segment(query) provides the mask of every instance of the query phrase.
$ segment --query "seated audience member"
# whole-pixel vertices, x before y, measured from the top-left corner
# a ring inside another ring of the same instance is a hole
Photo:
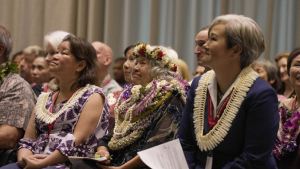
[[[276,163],[274,157],[271,152],[275,142],[279,119],[278,110],[278,103],[276,91],[251,68],[251,63],[258,58],[265,49],[263,33],[256,22],[250,18],[240,15],[229,14],[216,17],[212,22],[208,34],[208,41],[203,45],[205,52],[201,62],[205,65],[213,69],[207,72],[203,75],[195,78],[192,83],[188,96],[182,118],[180,123],[179,136],[181,143],[189,168],[220,168],[224,169],[237,168],[244,168],[267,169],[276,168]]]
[[[264,59],[259,59],[261,60],[256,60],[252,63],[252,67],[259,75],[262,78],[266,81],[276,90],[277,90],[279,86],[278,69],[276,64],[268,60]],[[277,94],[279,102],[280,101],[282,101],[286,99],[287,98],[282,95]]]
[[[286,97],[286,98],[290,98],[294,96],[296,94],[294,88],[291,83],[289,79],[289,76],[287,72],[287,60],[290,54],[291,53],[283,53],[281,54],[277,54],[275,58],[275,63],[276,61],[278,68],[279,66],[280,74],[280,78],[282,83],[278,90],[277,89],[277,93]]]
[[[202,75],[203,73],[204,75],[205,67],[201,66],[198,66],[196,70],[193,74],[193,76],[194,78]]]
[[[19,65],[21,61],[21,59],[22,51],[18,51],[20,52],[15,53],[12,58],[11,61],[11,63],[14,63]]]
[[[127,58],[128,55],[132,55],[133,51],[133,47],[135,46],[131,45],[127,47],[124,51],[124,56]]]
[[[205,69],[204,73],[212,69],[202,64],[202,59],[205,52],[205,50],[203,46],[207,41],[208,39],[208,35],[209,25],[208,25],[204,27],[203,27],[197,35],[196,34],[195,40],[196,48],[195,46],[194,54],[196,55],[197,59],[197,65],[199,66],[203,66]]]
[[[6,67],[4,72],[0,72],[1,76],[0,79],[1,83],[0,88],[0,149],[10,149],[14,147],[19,140],[23,135],[29,121],[31,113],[36,101],[36,98],[29,84],[22,78],[17,74],[18,70],[7,63],[9,58],[10,53],[12,49],[13,45],[12,37],[8,31],[4,26],[0,24],[0,63],[2,64],[6,63]]]
[[[177,67],[164,51],[159,47],[154,47],[144,44],[138,44],[133,51],[133,55],[137,57],[132,72],[134,86],[130,86],[124,89],[117,102],[115,109],[115,113],[116,121],[114,130],[111,130],[109,134],[100,139],[96,154],[109,158],[113,154],[113,159],[102,162],[108,165],[117,167],[109,167],[101,164],[97,164],[101,169],[110,168],[147,168],[138,155],[137,152],[163,143],[174,139],[177,133],[182,110],[185,104],[186,95],[188,88],[188,84],[181,77],[176,74]],[[98,168],[94,162],[86,161],[80,161],[72,166],[74,169],[85,168],[85,169],[94,168]]]
[[[178,67],[179,71],[178,69],[178,74],[184,79],[187,81],[190,81],[191,80],[190,73],[189,69],[185,61],[181,59],[178,59],[177,61]]]
[[[123,66],[126,61],[127,60],[123,57],[119,57],[121,58],[117,58],[114,63],[113,68],[114,78],[119,85],[123,88],[124,88],[124,85],[129,84],[125,81],[124,77]]]
[[[32,64],[34,60],[37,56],[43,55],[45,54],[41,47],[37,46],[30,46],[26,48],[25,48],[22,53],[21,60],[20,65],[19,63],[20,76],[25,79],[28,83],[32,85],[32,88],[35,84],[33,81],[33,77],[32,79],[31,72]]]
[[[49,83],[49,81],[53,78],[50,72],[49,71],[49,64],[45,59],[46,56],[37,56],[34,61],[32,65],[31,74],[32,74],[33,82],[37,84],[36,85],[32,87],[33,91],[35,92],[36,96],[39,96],[41,92],[42,92],[44,87],[44,83]]]
[[[50,66],[50,62],[53,56],[56,52],[60,43],[62,42],[63,38],[70,34],[70,33],[63,31],[59,30],[57,31],[51,32],[44,36],[44,42],[46,50],[46,57],[45,59],[48,63]],[[44,83],[43,88],[43,92],[50,92],[56,90],[58,87],[58,82],[56,78],[54,78],[48,83]]]
[[[92,43],[97,53],[97,59],[101,69],[101,73],[100,78],[102,82],[100,83],[100,87],[103,88],[103,91],[105,94],[106,95],[112,92],[118,91],[122,90],[122,88],[114,79],[113,80],[109,74],[109,67],[111,63],[113,57],[113,53],[110,47],[105,44],[97,41]]]
[[[133,56],[133,46],[131,45],[127,47],[124,52],[125,58],[125,62],[122,67],[125,81],[129,83],[123,87],[127,87],[132,84],[133,84],[132,77],[132,71],[134,64],[135,56]],[[115,117],[114,116],[114,110],[116,102],[119,97],[119,96],[122,92],[122,90],[118,91],[116,91],[108,94],[107,97],[108,103],[110,107],[110,110],[111,116]]]
[[[98,139],[105,135],[108,124],[109,112],[109,107],[101,88],[96,86],[99,82],[98,76],[99,72],[99,67],[97,63],[96,51],[90,43],[83,39],[68,35],[63,40],[58,48],[58,52],[51,58],[50,70],[60,82],[59,89],[50,93],[42,93],[39,97],[36,105],[32,113],[30,121],[24,137],[19,143],[18,162],[2,167],[6,169],[17,168],[59,168],[66,169],[72,167],[67,156],[78,156],[85,157],[94,155]]]
[[[131,50],[131,52],[125,55],[126,59],[126,61],[123,65],[123,69],[125,81],[129,83],[130,84],[126,85],[125,86],[126,89],[128,86],[133,84],[132,74],[132,70],[134,66],[135,55],[134,57],[132,52]],[[119,97],[122,92],[123,91],[118,91],[110,93],[107,96],[108,103],[110,107],[110,114],[109,129],[110,129],[114,126],[115,120],[115,116],[114,112],[115,106]]]
[[[288,58],[287,63],[287,72],[290,81],[295,90],[296,95],[294,98],[290,98],[285,100],[279,104],[279,116],[280,114],[279,128],[275,145],[273,151],[273,153],[276,158],[277,165],[278,169],[300,169],[300,145],[299,147],[300,141],[300,129],[299,125],[300,117],[299,110],[300,100],[297,98],[300,98],[300,85],[299,81],[300,69],[299,64],[300,66],[300,48],[295,48],[292,52]]]

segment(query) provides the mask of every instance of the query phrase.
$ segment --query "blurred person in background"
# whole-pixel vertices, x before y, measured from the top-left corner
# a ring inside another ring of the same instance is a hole
[[[37,46],[29,46],[23,50],[21,58],[21,61],[19,65],[20,75],[23,78],[33,87],[35,84],[31,75],[31,72],[32,64],[36,57],[41,55],[45,55],[45,53],[42,49],[41,47]]]
[[[124,76],[123,67],[123,66],[126,61],[127,60],[123,57],[121,57],[117,58],[114,62],[113,67],[114,78],[119,85],[123,88],[124,88],[124,85],[128,84],[125,80]]]
[[[11,61],[11,63],[14,63],[19,65],[21,61],[21,59],[22,51],[18,51],[20,52],[15,53],[12,58]]]
[[[289,79],[289,77],[287,69],[287,60],[290,54],[290,53],[285,52],[287,53],[277,54],[275,58],[275,63],[276,61],[278,68],[279,66],[280,75],[281,85],[277,91],[278,94],[282,95],[287,98],[291,98],[292,97],[296,94],[294,89]]]
[[[97,53],[97,59],[100,66],[101,72],[100,83],[100,87],[104,89],[103,90],[105,94],[106,95],[112,92],[119,91],[123,89],[114,79],[113,80],[109,74],[109,67],[111,64],[113,57],[113,52],[111,48],[107,45],[101,42],[97,41],[96,41],[92,43]]]
[[[33,89],[33,90],[37,96],[38,97],[43,90],[44,88],[45,83],[49,83],[49,82],[53,77],[49,70],[49,64],[45,59],[46,56],[37,56],[34,61],[32,65],[31,74],[32,74],[33,82],[37,84],[31,88]]]
[[[278,90],[280,82],[279,84],[278,69],[277,64],[265,59],[259,59],[261,60],[256,60],[252,63],[252,67],[259,75],[262,78],[266,81],[276,90]],[[278,101],[282,101],[286,99],[283,95],[277,94],[278,98]]]
[[[193,74],[193,76],[194,78],[202,75],[203,73],[204,75],[205,67],[201,66],[198,66],[196,70]]]

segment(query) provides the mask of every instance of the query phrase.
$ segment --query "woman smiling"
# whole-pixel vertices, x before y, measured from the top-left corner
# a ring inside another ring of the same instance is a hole
[[[84,157],[94,155],[98,139],[105,134],[108,126],[109,110],[108,104],[102,91],[99,87],[95,86],[99,81],[98,79],[99,67],[97,63],[96,51],[90,43],[83,39],[68,35],[63,40],[60,44],[56,53],[50,60],[50,70],[53,74],[60,82],[59,89],[49,93],[42,93],[39,97],[36,105],[34,109],[23,139],[19,142],[18,162],[4,167],[9,169],[16,168],[56,168],[67,169],[71,167],[68,156],[79,156]]]
[[[300,95],[300,48],[295,48],[291,53],[288,58],[287,63],[287,74],[291,83],[295,90],[296,97],[290,98],[284,101],[279,104],[279,111],[280,117],[279,128],[275,145],[273,151],[274,156],[276,157],[277,165],[279,169],[300,169],[300,145],[299,147],[300,141],[300,129],[299,125],[300,119],[300,99],[299,101]]]
[[[179,136],[189,168],[259,168],[263,169],[268,168],[276,168],[276,163],[271,153],[273,145],[275,141],[279,118],[277,107],[278,102],[275,90],[252,69],[250,65],[264,50],[264,40],[262,31],[257,24],[251,19],[247,17],[239,15],[223,15],[214,19],[209,29],[209,36],[208,41],[204,44],[205,52],[202,61],[204,65],[213,69],[203,75],[194,79],[188,96],[187,103],[184,109],[179,131]]]
[[[148,168],[141,160],[137,152],[163,143],[174,139],[177,133],[181,116],[181,112],[185,104],[187,89],[188,91],[188,84],[176,74],[177,70],[177,66],[161,47],[155,47],[144,44],[139,44],[134,47],[133,54],[136,58],[133,69],[132,75],[133,79],[131,83],[135,84],[124,89],[117,102],[114,113],[116,118],[114,130],[100,140],[97,155],[105,156],[109,159],[110,155],[113,155],[113,160],[104,161],[108,166],[101,164],[96,164],[102,169],[133,168]],[[86,161],[75,164],[73,168],[98,168],[95,163]]]

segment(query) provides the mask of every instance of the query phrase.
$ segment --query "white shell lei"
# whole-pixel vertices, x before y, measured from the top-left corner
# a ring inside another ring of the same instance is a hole
[[[46,124],[50,124],[55,121],[58,117],[68,109],[71,107],[73,107],[76,102],[79,98],[85,92],[91,87],[96,87],[98,86],[90,85],[89,84],[77,90],[68,101],[57,113],[53,114],[46,109],[46,106],[50,93],[41,93],[38,99],[36,104],[35,111],[36,118],[46,123]]]
[[[227,134],[231,126],[231,124],[237,113],[243,101],[255,80],[259,77],[257,73],[249,66],[242,70],[242,73],[234,89],[226,107],[222,115],[215,126],[205,135],[203,135],[204,129],[204,120],[206,100],[208,85],[212,76],[215,72],[212,70],[203,75],[199,81],[199,83],[195,93],[196,94],[194,104],[194,113],[193,117],[194,121],[195,131],[197,143],[201,151],[206,151],[213,150],[219,143],[223,141]]]

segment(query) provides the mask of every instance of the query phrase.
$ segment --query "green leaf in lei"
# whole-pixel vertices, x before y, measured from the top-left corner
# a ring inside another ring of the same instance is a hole
[[[16,64],[9,64],[10,61],[8,61],[5,63],[5,67],[4,68],[1,64],[0,69],[0,73],[1,71],[0,76],[0,83],[3,83],[3,78],[10,73],[19,73],[19,70],[17,69],[18,65]]]

